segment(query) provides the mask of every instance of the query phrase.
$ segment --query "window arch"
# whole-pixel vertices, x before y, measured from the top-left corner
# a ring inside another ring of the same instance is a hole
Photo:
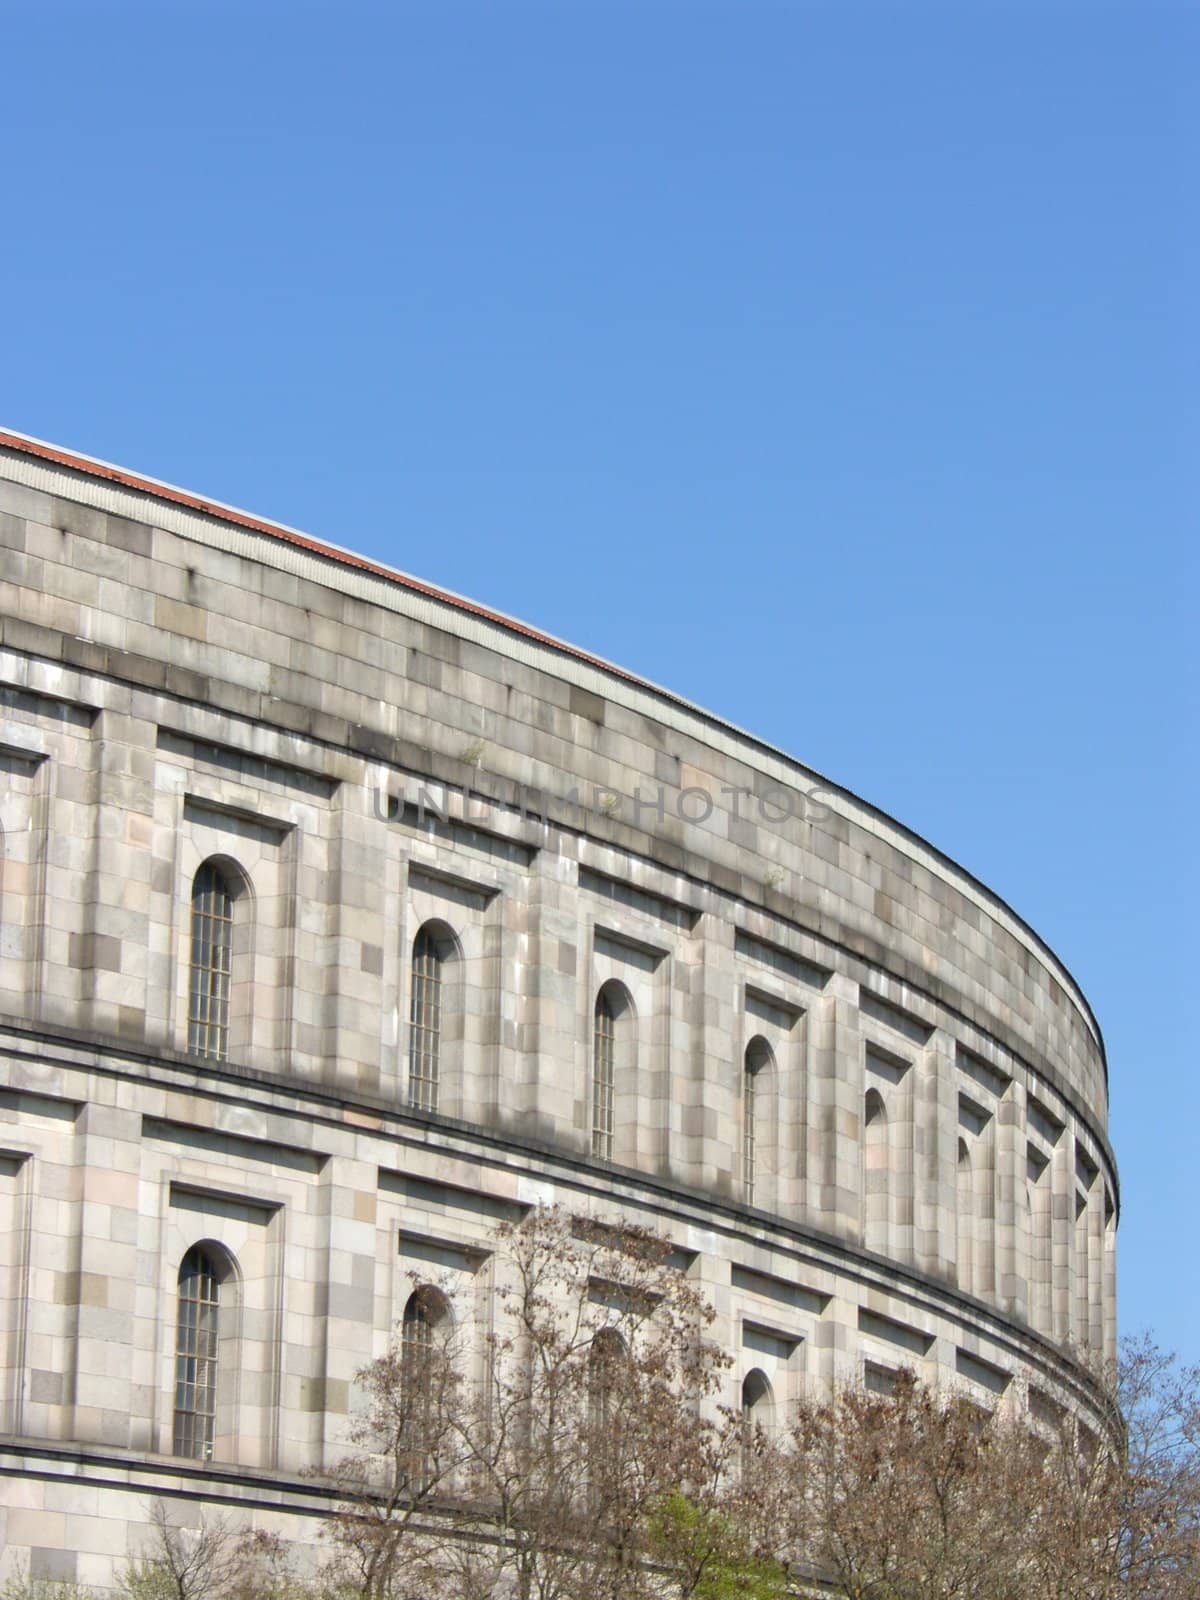
[[[863,1164],[864,1174],[863,1197],[863,1236],[866,1247],[886,1253],[888,1247],[890,1195],[889,1190],[890,1163],[889,1138],[885,1102],[880,1092],[873,1088],[865,1093],[863,1113]]]
[[[438,1112],[442,1086],[448,989],[448,967],[458,953],[454,938],[443,925],[432,922],[422,925],[413,942],[410,968],[409,1105],[415,1110]]]
[[[742,1167],[743,1189],[747,1204],[754,1204],[762,1152],[761,1145],[765,1130],[761,1125],[764,1095],[769,1070],[773,1064],[773,1055],[765,1039],[757,1037],[748,1044],[744,1057],[742,1091]]]
[[[173,1454],[200,1460],[212,1460],[216,1431],[220,1301],[223,1274],[212,1252],[197,1244],[185,1253],[178,1273]]]
[[[235,908],[239,886],[232,873],[214,859],[204,861],[194,876],[191,895],[191,939],[188,1026],[188,1048],[191,1053],[220,1061],[229,1059],[230,998],[233,963]]]

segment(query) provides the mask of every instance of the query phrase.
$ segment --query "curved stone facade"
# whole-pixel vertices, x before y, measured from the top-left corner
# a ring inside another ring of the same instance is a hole
[[[759,1372],[781,1412],[801,1386],[861,1373],[879,1385],[901,1364],[970,1387],[988,1405],[1007,1390],[1090,1406],[1077,1352],[1112,1352],[1117,1178],[1107,1136],[1104,1050],[1093,1014],[1067,970],[1010,908],[937,850],[829,780],[681,700],[512,621],[279,527],[15,436],[0,434],[0,760],[4,764],[0,979],[4,1559],[31,1554],[35,1571],[104,1584],[146,1520],[147,1496],[176,1491],[241,1508],[301,1539],[323,1503],[306,1471],[339,1454],[356,1370],[383,1347],[414,1275],[435,1269],[488,1317],[489,1239],[495,1220],[547,1199],[661,1229],[715,1304],[735,1386]],[[209,1460],[179,1457],[175,1398],[180,1264],[200,1244],[226,1274]],[[197,958],[208,913],[229,980]]]

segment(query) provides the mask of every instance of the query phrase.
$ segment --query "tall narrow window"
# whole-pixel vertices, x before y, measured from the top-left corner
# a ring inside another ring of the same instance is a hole
[[[742,1437],[741,1444],[742,1468],[743,1474],[750,1470],[759,1451],[761,1440],[761,1430],[765,1429],[770,1421],[771,1391],[767,1378],[761,1370],[755,1368],[743,1381],[741,1388]]]
[[[743,1156],[743,1179],[745,1195],[748,1204],[754,1204],[755,1181],[756,1093],[756,1069],[747,1058],[744,1074],[743,1096],[744,1102]]]
[[[620,1334],[614,1328],[601,1328],[592,1338],[587,1371],[586,1490],[593,1504],[598,1507],[605,1484],[612,1485],[627,1467],[623,1441],[631,1408],[636,1411],[635,1387],[630,1380],[636,1376],[628,1369],[629,1351]]]
[[[966,1141],[960,1137],[958,1142],[956,1227],[957,1231],[957,1276],[959,1287],[969,1293],[976,1293],[975,1261],[974,1182],[970,1153]]]
[[[406,1304],[402,1321],[402,1343],[404,1370],[407,1378],[419,1385],[427,1376],[432,1354],[435,1318],[430,1292],[419,1288],[410,1297]]]
[[[995,1290],[996,1253],[995,1225],[996,1161],[995,1117],[992,1112],[964,1094],[959,1094],[958,1223],[959,1286],[975,1296],[986,1297]]]
[[[215,1429],[218,1343],[219,1281],[212,1258],[198,1245],[187,1252],[179,1270],[175,1375],[174,1454],[203,1461],[212,1459]]]
[[[413,944],[410,989],[409,1103],[413,1108],[426,1111],[437,1111],[438,1103],[442,1024],[442,976],[443,956],[433,932],[427,927],[420,930]]]
[[[592,1155],[598,1159],[612,1160],[614,1144],[614,1097],[616,1022],[616,1011],[609,990],[604,988],[597,998],[594,1016],[592,1094]]]
[[[744,1057],[743,1084],[742,1169],[743,1190],[747,1203],[756,1204],[756,1183],[760,1161],[762,1140],[769,1133],[768,1129],[760,1126],[761,1118],[770,1110],[764,1088],[769,1083],[765,1072],[773,1060],[769,1045],[759,1036],[750,1042]]]
[[[1033,1326],[1043,1332],[1052,1333],[1051,1279],[1052,1273],[1051,1230],[1052,1224],[1052,1183],[1049,1158],[1030,1141],[1027,1145],[1028,1265],[1027,1282],[1028,1316]]]
[[[603,1435],[613,1420],[614,1393],[621,1366],[627,1358],[627,1348],[620,1334],[610,1327],[598,1331],[593,1338],[589,1355],[588,1388],[590,1420],[599,1435]]]
[[[414,1291],[405,1305],[401,1330],[401,1385],[402,1427],[405,1437],[403,1468],[409,1489],[423,1492],[432,1487],[439,1453],[438,1420],[442,1415],[447,1376],[445,1357],[437,1347],[438,1331],[448,1314],[444,1300],[437,1290],[424,1286]]]
[[[228,1053],[229,1015],[233,936],[233,893],[227,876],[212,862],[205,862],[196,873],[192,888],[189,1020],[189,1051],[216,1060],[226,1060]]]
[[[863,1191],[863,1236],[867,1248],[883,1253],[888,1251],[891,1195],[890,1190],[890,1160],[889,1137],[885,1104],[880,1092],[873,1088],[868,1090],[864,1098]]]
[[[1073,1269],[1073,1295],[1074,1324],[1071,1334],[1081,1349],[1088,1348],[1090,1341],[1090,1312],[1089,1299],[1090,1277],[1089,1203],[1087,1193],[1077,1189],[1075,1196],[1075,1247]]]
[[[757,1425],[765,1425],[769,1414],[771,1394],[769,1382],[762,1370],[754,1369],[743,1381],[741,1393],[743,1426],[749,1431]]]

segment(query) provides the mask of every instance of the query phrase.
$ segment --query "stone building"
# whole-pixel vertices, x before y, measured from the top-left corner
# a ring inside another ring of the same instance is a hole
[[[495,1221],[552,1198],[598,1216],[635,1218],[665,1232],[718,1309],[717,1332],[734,1356],[728,1400],[783,1411],[802,1386],[857,1374],[882,1387],[901,1364],[967,1387],[989,1405],[1008,1390],[1088,1409],[1093,1399],[1078,1354],[1112,1351],[1117,1177],[1106,1133],[1106,1065],[1097,1021],[1068,970],[1012,909],[939,851],[859,798],[678,697],[503,616],[296,532],[21,436],[0,434],[0,918],[0,1394],[4,1562],[103,1585],[140,1538],[152,1496],[230,1508],[303,1541],[324,1505],[309,1470],[340,1453],[356,1372],[389,1338],[414,1280],[435,1269],[487,1323]]]

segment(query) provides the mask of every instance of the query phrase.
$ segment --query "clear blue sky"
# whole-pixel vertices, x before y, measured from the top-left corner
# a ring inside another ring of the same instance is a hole
[[[515,613],[660,681],[775,742],[922,832],[1006,897],[1058,950],[1092,999],[1107,1035],[1122,1186],[1122,1316],[1200,1360],[1200,1167],[1196,659],[1198,8],[1181,0],[896,3],[625,0],[305,4],[0,1],[4,170],[0,422],[297,524]]]

